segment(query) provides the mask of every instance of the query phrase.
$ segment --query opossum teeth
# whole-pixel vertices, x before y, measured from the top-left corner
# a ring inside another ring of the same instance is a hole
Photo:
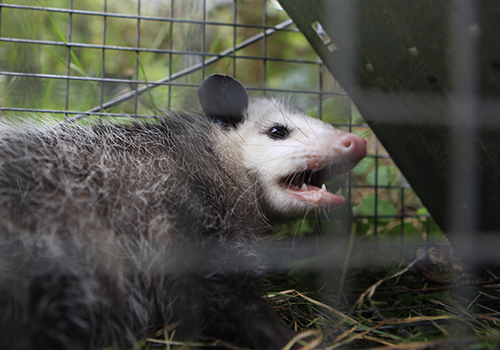
[[[291,189],[299,191],[310,191],[315,189],[324,191],[329,192],[325,184],[321,182],[319,182],[317,177],[318,173],[310,170],[307,170],[302,172],[296,173],[285,178],[283,181],[284,184]]]
[[[342,188],[341,186],[335,194],[337,195],[341,195],[342,193]]]

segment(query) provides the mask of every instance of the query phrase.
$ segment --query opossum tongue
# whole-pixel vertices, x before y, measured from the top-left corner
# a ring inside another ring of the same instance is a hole
[[[320,186],[320,180],[327,180],[328,177],[318,175],[319,173],[308,170],[303,172],[292,175],[284,179],[283,186],[285,190],[302,200],[324,207],[336,207],[344,204],[346,200],[342,195],[341,187],[336,193],[329,192],[323,182]]]

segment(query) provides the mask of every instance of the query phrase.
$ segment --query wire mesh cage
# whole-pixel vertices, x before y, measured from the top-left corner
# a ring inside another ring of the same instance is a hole
[[[367,123],[338,80],[344,83],[341,74],[332,74],[307,39],[311,40],[299,22],[300,12],[294,15],[295,25],[280,4],[291,14],[290,3],[267,0],[156,0],[90,1],[54,0],[50,2],[21,0],[0,2],[0,111],[2,119],[15,121],[28,118],[55,123],[103,124],[112,121],[128,123],[131,118],[148,119],[171,110],[200,111],[196,92],[203,79],[214,73],[228,74],[239,80],[252,96],[288,96],[309,114],[344,130],[361,135],[368,141],[368,155],[349,176],[343,190],[348,203],[334,212],[278,225],[271,239],[276,273],[267,279],[266,296],[285,322],[297,331],[319,330],[329,348],[390,348],[413,349],[458,347],[497,348],[500,343],[498,323],[500,319],[499,283],[496,271],[490,267],[479,275],[475,263],[468,267],[458,260],[441,229],[372,131],[380,121]],[[138,341],[136,348],[183,346],[187,344],[171,336],[173,327],[169,325],[150,338]],[[323,21],[312,20],[313,34],[331,53],[344,44]],[[350,17],[334,17],[336,31],[348,31]],[[371,106],[392,96],[388,93],[373,98]],[[427,78],[427,84],[439,85],[438,79]],[[385,13],[390,23],[394,22],[393,15]]]

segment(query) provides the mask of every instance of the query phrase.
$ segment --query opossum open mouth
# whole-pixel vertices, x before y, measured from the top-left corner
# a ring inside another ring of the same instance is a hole
[[[329,192],[324,183],[340,172],[333,168],[327,168],[317,171],[308,170],[295,173],[286,177],[282,181],[282,185],[286,191],[296,196],[300,199],[317,205],[323,207],[336,207],[344,204],[346,200],[342,195],[342,190],[340,187],[336,193]]]

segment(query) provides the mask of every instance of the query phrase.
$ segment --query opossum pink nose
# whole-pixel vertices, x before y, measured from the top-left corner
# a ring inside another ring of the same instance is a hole
[[[367,146],[366,140],[354,134],[347,134],[339,141],[343,146],[343,152],[345,156],[349,157],[352,162],[358,162],[366,156],[366,144]]]

